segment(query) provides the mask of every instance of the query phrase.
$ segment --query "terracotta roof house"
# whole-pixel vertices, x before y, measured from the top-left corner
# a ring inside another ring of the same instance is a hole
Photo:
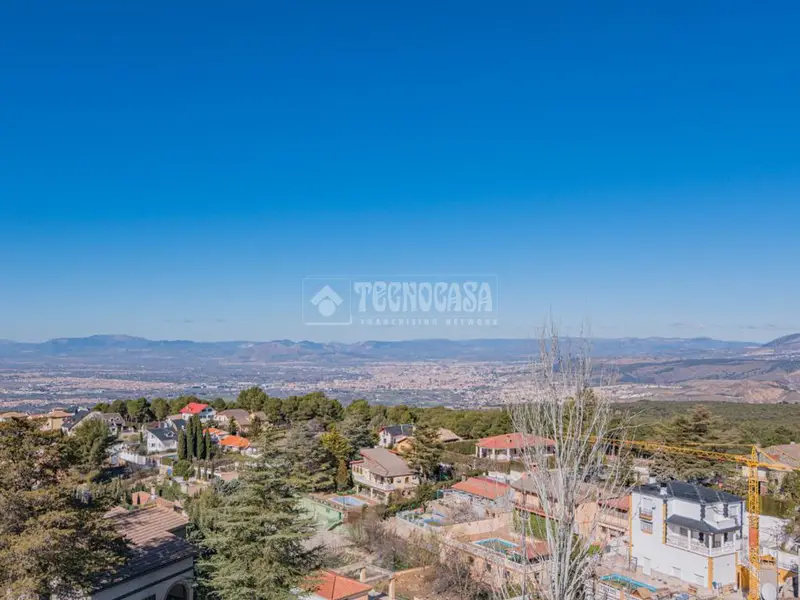
[[[227,431],[214,427],[209,427],[203,430],[206,431],[214,442],[218,442],[226,437],[230,435]]]
[[[343,576],[331,571],[324,571],[313,576],[313,584],[316,586],[313,592],[305,596],[301,596],[302,600],[367,600],[369,593],[373,591],[373,587],[369,585]]]
[[[191,402],[179,411],[181,414],[190,416],[195,415],[199,416],[200,420],[203,422],[207,421],[215,417],[216,412],[210,405],[203,403]]]
[[[525,448],[536,446],[545,446],[549,449],[554,447],[555,443],[552,439],[515,432],[516,433],[505,434],[484,438],[480,440],[476,445],[476,457],[486,459],[498,461],[508,461],[513,460],[521,456]]]
[[[359,492],[363,488],[372,498],[376,498],[382,501],[387,501],[390,494],[395,491],[404,493],[416,487],[419,483],[418,479],[404,459],[395,453],[383,448],[360,449],[361,459],[351,462],[351,468],[353,479]]]
[[[250,443],[248,439],[237,435],[227,435],[219,441],[219,446],[235,451],[242,452],[250,448]]]
[[[395,439],[395,443],[392,449],[400,454],[406,454],[412,451],[414,436],[399,435]],[[439,431],[439,441],[442,443],[451,443],[462,439],[451,431],[446,429],[440,428]]]
[[[513,495],[513,490],[508,484],[488,477],[472,477],[456,483],[450,488],[444,491],[445,498],[468,503],[474,514],[481,518],[486,518],[494,514],[509,512],[513,507],[512,501]]]
[[[116,528],[131,544],[132,556],[120,567],[97,582],[94,590],[84,596],[88,600],[109,600],[129,597],[130,590],[136,590],[139,597],[146,598],[154,596],[158,599],[167,598],[171,600],[193,600],[195,547],[184,539],[188,518],[172,509],[156,506],[149,506],[129,511],[119,507],[107,513]]]
[[[491,479],[487,477],[473,477],[457,483],[450,488],[452,489],[479,498],[490,500],[496,500],[510,494],[512,489],[508,484]]]
[[[20,419],[24,419],[28,418],[28,414],[23,412],[9,411],[11,412],[0,413],[0,423],[14,418]]]

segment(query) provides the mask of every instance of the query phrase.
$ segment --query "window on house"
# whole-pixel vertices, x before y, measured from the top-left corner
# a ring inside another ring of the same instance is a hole
[[[728,533],[724,533],[723,536],[723,542],[728,542],[729,540],[729,535]]]
[[[652,534],[653,532],[653,526],[652,522],[644,521],[640,521],[641,527],[641,531],[648,534]]]
[[[679,531],[681,536],[685,537],[688,535],[688,531],[687,528],[683,527],[680,527]]]
[[[703,532],[699,532],[698,537],[698,538],[701,543],[705,541],[705,535]]]
[[[146,597],[142,600],[156,600],[156,595],[150,595]]]

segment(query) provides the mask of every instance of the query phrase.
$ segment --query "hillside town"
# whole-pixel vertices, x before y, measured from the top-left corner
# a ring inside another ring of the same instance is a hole
[[[309,600],[362,600],[378,598],[417,600],[476,600],[513,592],[518,598],[537,598],[536,585],[545,585],[559,549],[552,522],[569,517],[569,538],[595,558],[583,592],[585,599],[698,599],[747,597],[755,580],[764,598],[798,598],[798,557],[800,542],[791,510],[775,517],[760,509],[772,499],[793,497],[800,461],[800,443],[753,449],[751,456],[684,444],[667,457],[668,438],[657,449],[634,439],[623,486],[605,486],[604,475],[622,463],[621,455],[605,450],[599,478],[581,478],[572,496],[563,489],[562,441],[512,430],[507,418],[496,422],[501,432],[471,440],[426,419],[390,423],[386,409],[358,401],[346,407],[318,392],[287,403],[270,398],[258,388],[249,388],[233,403],[215,406],[187,397],[162,405],[144,399],[36,414],[0,413],[0,438],[18,434],[72,444],[84,455],[79,467],[114,500],[103,504],[103,518],[128,548],[118,566],[77,577],[74,590],[54,589],[57,598],[77,592],[91,599],[133,598],[175,600],[203,599],[221,583],[218,573],[251,565],[241,555],[219,565],[228,550],[208,521],[225,519],[213,511],[255,484],[258,477],[272,477],[301,517],[285,526],[295,529],[297,548],[310,554],[295,566],[304,576],[292,579],[293,597]],[[692,475],[683,480],[663,473],[665,465]],[[257,519],[252,507],[242,514],[246,523]],[[238,572],[242,585],[253,573]]]

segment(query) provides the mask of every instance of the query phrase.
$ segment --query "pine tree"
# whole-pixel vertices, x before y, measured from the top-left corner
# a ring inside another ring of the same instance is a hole
[[[185,431],[181,430],[178,435],[178,460],[187,460],[187,444],[186,435]]]
[[[438,429],[429,424],[417,425],[408,459],[409,464],[419,475],[424,480],[430,480],[436,477],[438,473],[443,447],[439,439]]]
[[[377,441],[375,434],[371,430],[368,422],[359,412],[354,412],[347,415],[342,423],[341,428],[342,435],[347,439],[352,450],[351,458],[355,457],[360,449],[374,447]]]
[[[296,590],[304,587],[310,574],[321,566],[321,551],[319,547],[309,548],[308,542],[315,532],[315,527],[300,505],[294,488],[289,484],[290,466],[286,456],[279,452],[276,447],[277,433],[272,427],[266,427],[261,439],[263,459],[249,463],[244,467],[237,487],[230,493],[219,497],[219,506],[210,509],[214,516],[204,519],[206,525],[201,532],[204,545],[209,552],[198,561],[199,584],[221,600],[286,600]]]
[[[696,444],[703,444],[704,449],[726,452],[724,444],[730,437],[723,431],[718,419],[704,406],[697,406],[691,413],[678,415],[658,429],[657,435],[668,446],[678,446]],[[651,472],[658,477],[701,482],[707,482],[714,477],[730,471],[731,465],[706,459],[698,456],[663,453],[656,456]],[[721,443],[716,448],[713,443]]]
[[[233,435],[239,434],[238,433],[238,425],[235,418],[231,417],[229,421],[229,427],[228,425],[229,433]]]
[[[254,415],[251,420],[250,425],[248,432],[248,437],[256,441],[261,435],[262,429],[262,419]]]
[[[339,432],[334,424],[330,430],[322,435],[320,439],[322,446],[329,452],[339,461],[348,461],[352,454],[352,448],[346,437]]]
[[[335,488],[336,459],[322,444],[320,438],[315,435],[307,423],[301,423],[292,428],[286,436],[286,452],[290,467],[290,476],[293,485],[304,492],[318,492],[329,491]]]

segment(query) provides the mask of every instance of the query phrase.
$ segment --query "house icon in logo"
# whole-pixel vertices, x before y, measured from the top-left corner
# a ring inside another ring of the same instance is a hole
[[[341,296],[328,285],[326,285],[316,293],[311,300],[311,303],[317,307],[317,309],[321,316],[326,317],[331,317],[336,311],[338,306],[342,304],[343,300]]]

